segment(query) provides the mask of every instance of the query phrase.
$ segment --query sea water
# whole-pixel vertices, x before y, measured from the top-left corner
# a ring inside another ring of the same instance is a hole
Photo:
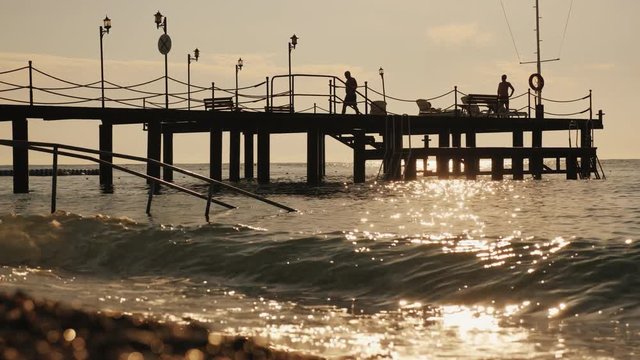
[[[442,180],[427,178],[404,182],[375,181],[379,168],[370,165],[366,184],[351,184],[351,164],[328,164],[325,185],[310,187],[304,184],[306,169],[302,164],[272,164],[273,184],[260,186],[251,181],[241,181],[238,186],[299,210],[293,214],[226,190],[215,193],[216,199],[238,206],[230,211],[213,205],[208,223],[204,216],[206,201],[166,188],[152,198],[151,215],[144,214],[149,194],[144,180],[115,171],[113,194],[100,192],[96,175],[58,177],[57,212],[50,215],[51,177],[30,177],[30,194],[12,194],[11,177],[0,177],[0,291],[11,292],[19,288],[34,296],[73,303],[90,310],[111,310],[142,314],[165,321],[201,322],[217,333],[249,335],[275,347],[331,357],[419,359],[511,359],[516,358],[623,359],[640,358],[640,160],[611,160],[602,162],[608,179],[568,181],[561,176],[546,176],[540,181]],[[207,185],[175,173],[175,183],[207,193]],[[206,165],[186,165],[188,169],[207,175]]]

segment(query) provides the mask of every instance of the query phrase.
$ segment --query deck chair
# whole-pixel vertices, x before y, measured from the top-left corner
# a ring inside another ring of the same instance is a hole
[[[479,106],[476,104],[469,104],[468,97],[466,96],[462,96],[461,99],[462,104],[462,108],[465,109],[469,116],[480,116],[481,112]]]
[[[430,102],[424,99],[417,99],[416,102],[419,108],[419,114],[417,115],[421,116],[429,114],[434,112],[431,106]]]
[[[386,107],[386,102],[378,100],[379,101],[372,101],[371,103],[371,107],[370,114],[373,115],[385,115],[387,114]]]

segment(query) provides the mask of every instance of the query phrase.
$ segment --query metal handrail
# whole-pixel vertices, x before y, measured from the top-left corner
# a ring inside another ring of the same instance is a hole
[[[222,187],[282,209],[291,212],[297,211],[295,209],[225,183],[157,160],[130,155],[91,149],[75,146],[61,144],[41,142],[30,142],[22,140],[12,140],[0,139],[0,145],[11,146],[25,146],[31,150],[54,154],[52,181],[52,212],[55,212],[55,197],[56,191],[55,187],[57,180],[57,159],[58,155],[66,156],[90,161],[109,166],[115,169],[149,180],[151,183],[147,213],[149,213],[151,199],[155,190],[155,184],[158,183],[177,190],[208,201],[205,212],[205,216],[209,221],[209,209],[212,202],[218,205],[231,209],[236,208],[234,206],[212,198],[213,187]],[[126,168],[101,159],[86,155],[65,151],[58,150],[63,149],[73,151],[101,155],[105,155],[130,160],[145,162],[149,164],[156,164],[183,174],[209,183],[209,194],[206,196],[194,191],[161,179]]]

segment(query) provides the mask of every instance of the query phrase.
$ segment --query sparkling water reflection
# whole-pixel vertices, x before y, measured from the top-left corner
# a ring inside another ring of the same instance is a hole
[[[113,195],[75,191],[94,180],[83,178],[60,179],[59,206],[70,211],[47,216],[49,182],[35,178],[30,196],[13,196],[6,178],[0,178],[0,206],[20,215],[0,214],[0,289],[23,288],[35,295],[76,302],[90,309],[138,313],[173,321],[207,323],[214,334],[246,334],[278,347],[333,357],[392,358],[634,358],[640,345],[639,265],[640,197],[634,172],[603,182],[570,182],[560,178],[537,181],[438,180],[350,185],[334,182],[314,190],[298,184],[258,188],[273,199],[301,210],[290,215],[230,194],[220,194],[220,199],[240,206],[238,211],[214,210],[214,224],[204,224],[199,201],[168,191],[154,198],[153,217],[144,217],[145,187],[124,176]],[[332,179],[347,179],[350,168],[335,167]],[[289,174],[304,174],[304,167],[283,167]],[[240,184],[251,189],[256,184]]]

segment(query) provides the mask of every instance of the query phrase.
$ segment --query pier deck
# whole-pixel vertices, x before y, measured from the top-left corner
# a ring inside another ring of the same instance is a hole
[[[147,157],[171,164],[173,157],[173,133],[210,132],[210,178],[222,180],[222,132],[230,132],[229,181],[240,180],[240,138],[244,134],[245,178],[253,178],[254,136],[257,136],[258,182],[269,183],[270,144],[269,136],[273,134],[307,134],[307,176],[310,184],[320,183],[324,174],[324,160],[325,136],[331,136],[353,150],[354,182],[364,182],[364,163],[369,160],[383,160],[386,179],[415,179],[416,160],[436,157],[437,170],[423,174],[441,177],[462,176],[472,179],[487,172],[480,172],[479,159],[492,159],[492,169],[490,173],[494,179],[502,179],[504,174],[511,174],[514,179],[522,179],[526,173],[540,179],[543,173],[565,173],[568,179],[590,176],[595,171],[596,148],[592,146],[592,130],[603,128],[602,113],[595,119],[555,118],[529,118],[431,114],[427,116],[409,115],[359,115],[225,111],[83,107],[71,106],[15,105],[0,105],[0,121],[13,121],[13,140],[28,140],[27,119],[41,119],[45,121],[83,120],[100,122],[100,147],[102,160],[111,161],[113,125],[142,124],[147,132]],[[573,130],[581,131],[579,148],[566,147],[542,148],[542,133],[546,131]],[[14,148],[14,192],[28,192],[28,157],[26,150]],[[513,147],[476,147],[476,133],[512,133]],[[424,136],[424,148],[406,148],[403,144],[404,136]],[[111,167],[102,167],[101,172],[101,185],[112,185]],[[148,164],[147,174],[160,178],[160,168],[153,164]],[[531,133],[533,146],[524,148],[524,133]],[[429,135],[438,135],[437,147],[429,147]],[[545,159],[555,159],[555,170],[544,164]],[[165,180],[172,181],[172,173],[166,170],[163,174]],[[510,160],[511,168],[504,168],[504,160]],[[463,134],[466,143],[462,147]]]

